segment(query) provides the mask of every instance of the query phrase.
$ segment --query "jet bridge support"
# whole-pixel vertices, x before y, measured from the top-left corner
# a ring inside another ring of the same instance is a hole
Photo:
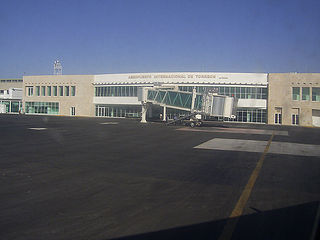
[[[141,123],[147,123],[146,119],[147,111],[147,103],[142,103],[142,112],[141,116],[142,118],[141,119]]]

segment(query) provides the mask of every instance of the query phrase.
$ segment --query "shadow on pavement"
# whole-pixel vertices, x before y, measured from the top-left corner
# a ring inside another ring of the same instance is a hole
[[[305,239],[311,240],[312,234],[313,234],[317,240],[320,238],[319,231],[319,221],[315,224],[318,209],[320,202],[312,202],[269,211],[265,211],[253,207],[249,207],[258,213],[241,216],[232,235],[232,240],[245,239],[281,240],[288,239],[300,240]],[[218,239],[228,219],[224,219],[215,221],[180,227],[135,235],[116,238],[112,240],[145,240],[192,239]],[[314,235],[315,226],[317,230]]]

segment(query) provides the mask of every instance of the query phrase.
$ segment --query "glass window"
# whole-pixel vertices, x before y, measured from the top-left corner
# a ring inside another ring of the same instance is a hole
[[[53,86],[53,96],[57,96],[57,86]]]
[[[228,96],[230,95],[230,87],[225,87],[225,95]]]
[[[252,97],[253,99],[257,99],[257,89],[258,88],[254,87],[252,89]]]
[[[261,95],[262,99],[267,99],[268,90],[269,89],[265,88],[260,89],[262,90],[262,97]]]
[[[246,98],[251,99],[253,98],[252,93],[252,88],[249,87],[245,90],[247,90]]]
[[[41,86],[41,96],[46,96],[46,87],[45,86]]]
[[[306,100],[309,101],[310,99],[310,88],[308,87],[302,87],[302,100]]]
[[[36,96],[40,96],[40,86],[36,86]]]
[[[59,86],[59,96],[63,96],[63,86]]]
[[[300,87],[292,87],[292,100],[300,100]]]
[[[134,96],[137,96],[137,86],[135,86],[134,89]]]
[[[65,86],[65,96],[69,96],[69,86]]]
[[[241,91],[240,98],[242,98],[242,99],[246,98],[246,90],[245,92],[246,88],[245,87],[241,87]]]
[[[235,87],[231,87],[230,90],[230,95],[231,97],[235,97]]]
[[[76,94],[76,86],[71,86],[71,96],[75,96]]]
[[[28,86],[27,89],[27,96],[33,96],[33,86]]]
[[[312,101],[316,101],[319,102],[320,100],[320,88],[318,87],[312,87]]]
[[[295,125],[299,125],[299,115],[297,114],[292,114],[292,124]]]
[[[47,89],[47,95],[50,96],[51,96],[51,86],[48,86]]]
[[[122,87],[120,89],[120,96],[125,96],[125,89],[126,88]]]
[[[15,112],[18,113],[19,111],[19,107],[20,103],[15,101],[12,101],[11,104],[11,112]]]
[[[280,113],[276,113],[275,116],[275,123],[277,124],[281,124],[282,122],[282,114]]]
[[[240,87],[236,87],[236,96],[235,94],[236,98],[240,98]]]
[[[50,114],[55,115],[59,114],[59,103],[51,102],[26,102],[25,105],[25,111],[28,115],[28,113],[45,114]]]

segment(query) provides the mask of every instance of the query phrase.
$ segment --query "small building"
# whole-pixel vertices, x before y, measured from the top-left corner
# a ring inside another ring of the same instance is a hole
[[[0,113],[19,113],[22,107],[22,79],[0,79]]]
[[[93,85],[94,75],[45,75],[41,76],[23,76],[23,100],[24,112],[27,114],[39,114],[81,116],[94,116],[93,94],[94,90]]]
[[[298,125],[303,126],[315,126],[320,127],[320,73],[270,73],[268,76],[269,86],[268,109],[268,124]]]

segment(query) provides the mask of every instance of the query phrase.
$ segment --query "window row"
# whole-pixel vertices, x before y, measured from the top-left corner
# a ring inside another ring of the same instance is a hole
[[[199,87],[195,87],[198,93],[202,93],[209,90],[213,90],[217,92],[218,94],[228,96],[234,97],[242,99],[267,99],[267,88],[257,87],[223,87],[219,86],[201,87],[197,86]],[[179,90],[182,91],[187,91],[192,92],[194,87],[195,86],[179,86]]]
[[[59,103],[57,102],[26,102],[25,105],[25,113],[31,113],[44,114],[48,114],[55,115],[59,114]]]
[[[293,114],[291,115],[291,119],[292,121],[291,120],[292,125],[299,125],[299,115],[297,114]],[[274,123],[277,124],[282,124],[282,113],[275,113]]]
[[[24,80],[20,79],[4,79],[0,80],[0,82],[21,82]]]
[[[133,97],[137,96],[137,86],[110,86],[106,87],[95,87],[95,96],[101,97],[110,96],[114,96],[125,97],[125,96],[129,97]]]
[[[71,96],[75,96],[76,94],[76,86],[34,86],[36,87],[31,86],[27,86],[26,89],[26,95],[29,96]]]
[[[310,101],[310,87],[292,87],[292,100],[300,101],[299,100],[301,95],[301,100],[306,101]],[[315,101],[320,102],[320,88],[318,87],[313,87],[311,88],[312,94],[312,101]]]

